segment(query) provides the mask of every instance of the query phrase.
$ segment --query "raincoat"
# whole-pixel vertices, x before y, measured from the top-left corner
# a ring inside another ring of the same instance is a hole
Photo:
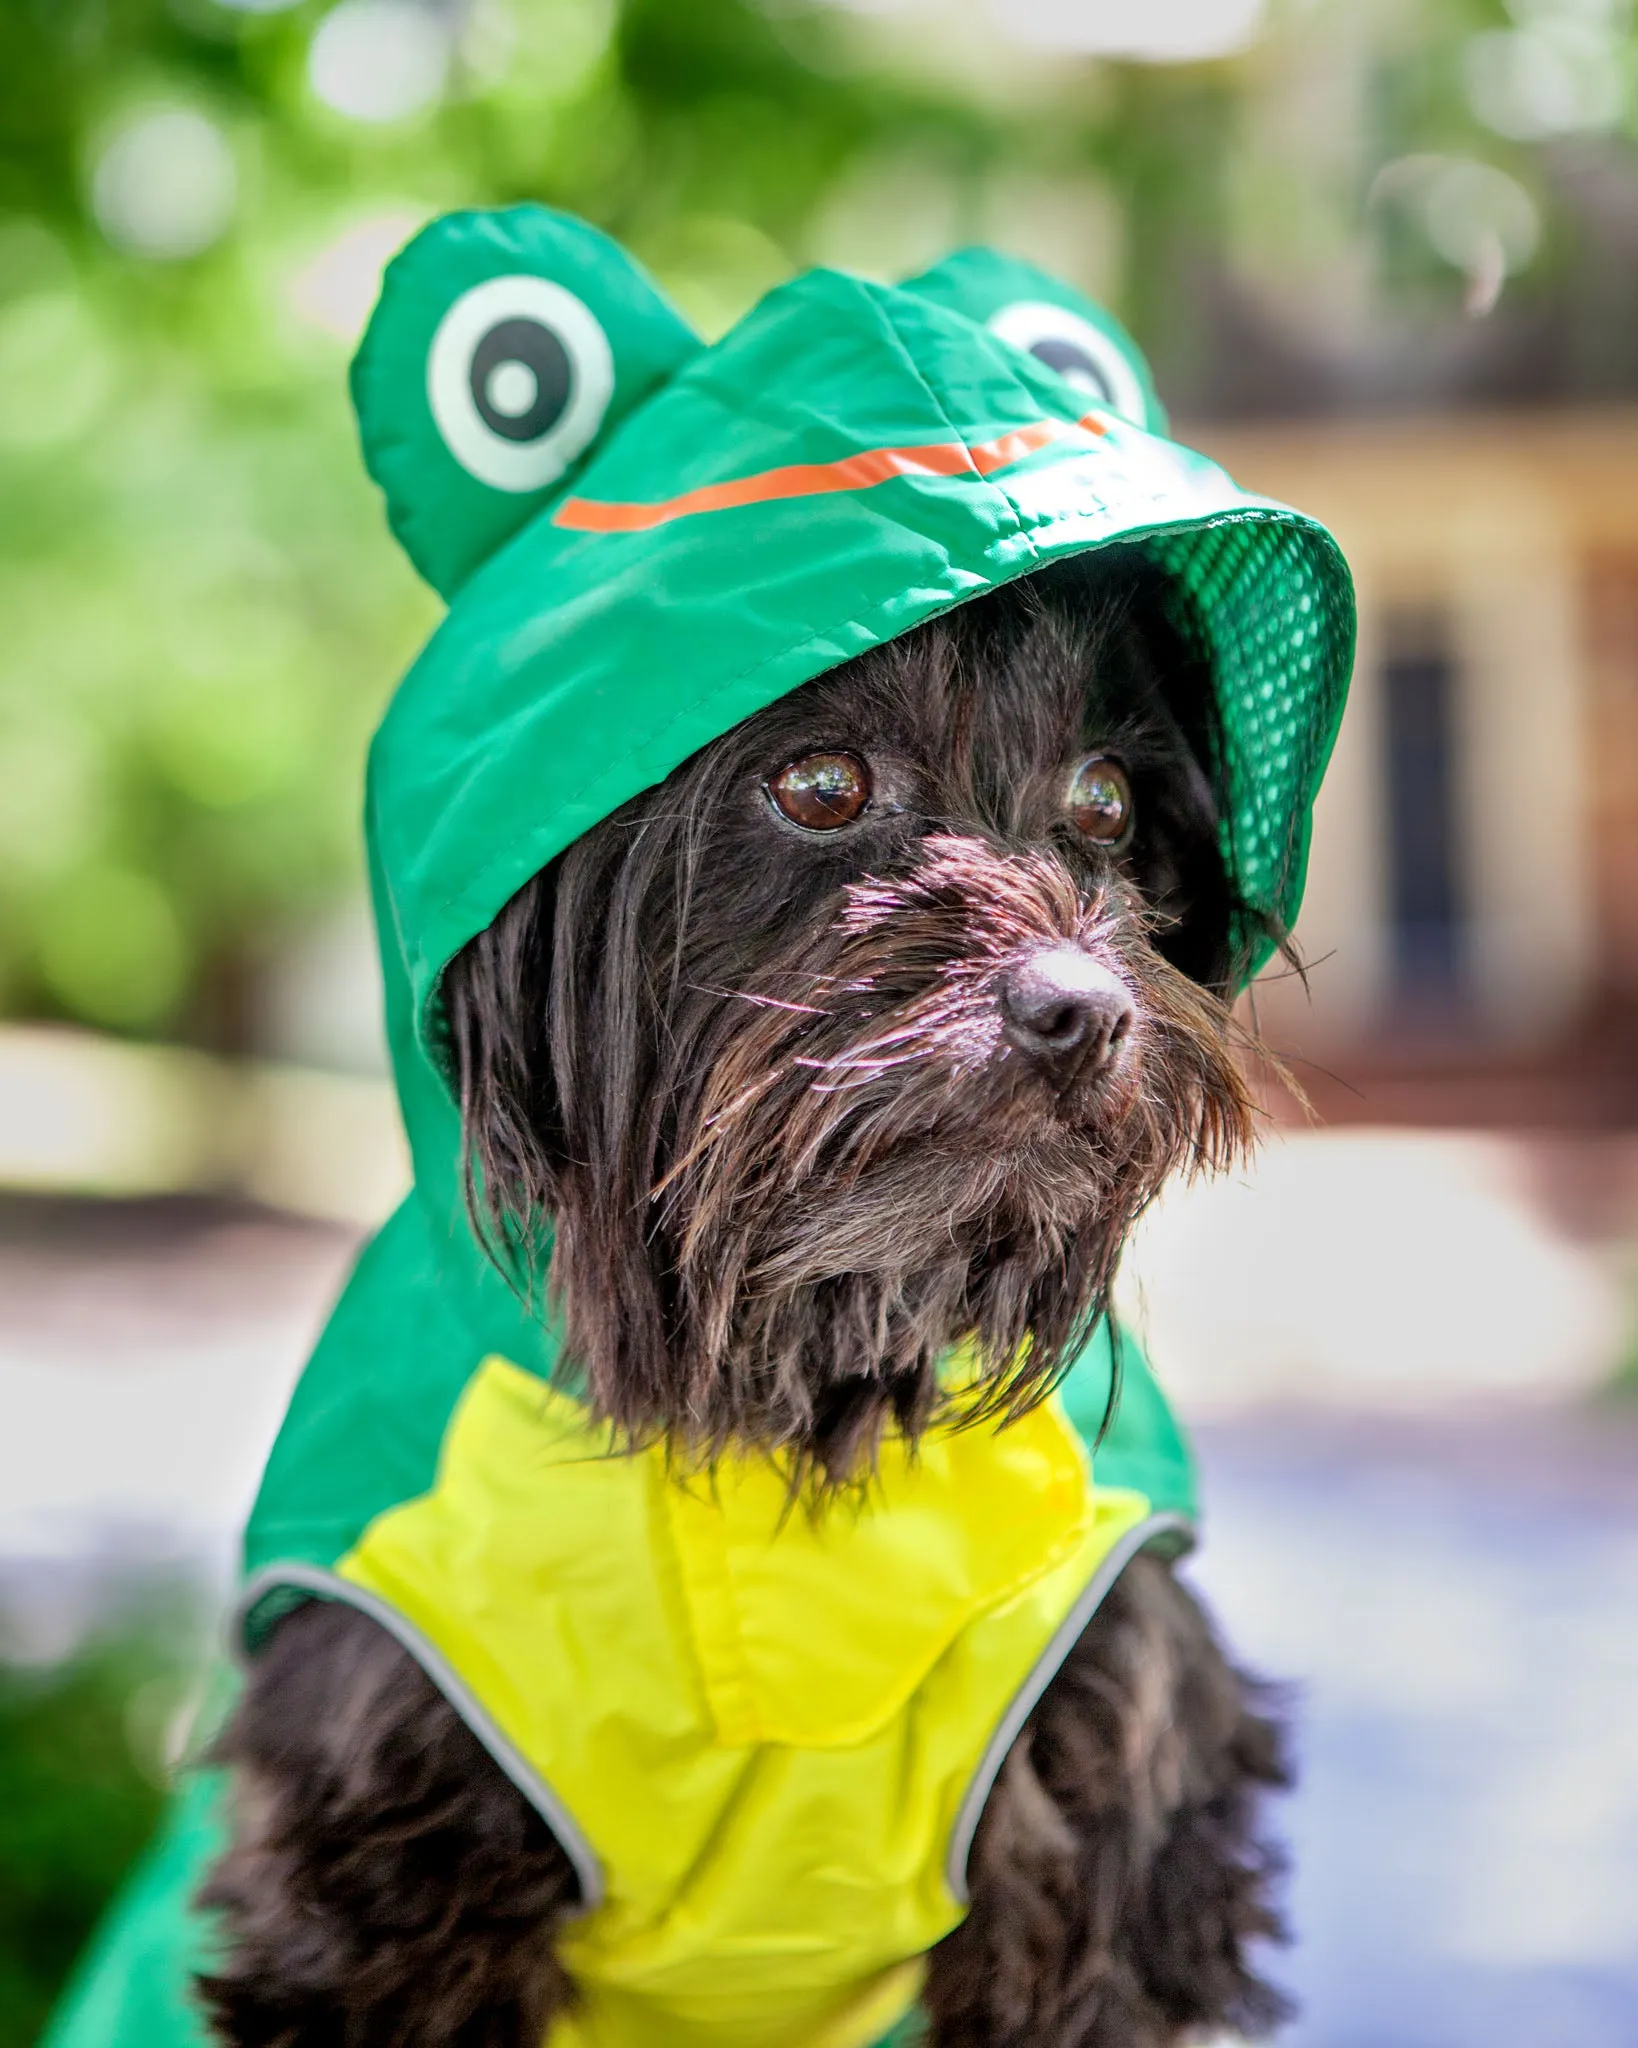
[[[468,1226],[437,990],[444,965],[556,853],[731,726],[823,671],[1038,566],[1117,543],[1139,546],[1171,579],[1180,623],[1210,657],[1221,712],[1223,847],[1251,912],[1288,924],[1300,897],[1312,805],[1352,665],[1352,590],[1330,536],[1171,441],[1143,359],[1106,312],[1026,263],[972,249],[897,287],[818,269],[781,286],[707,348],[619,247],[582,223],[530,206],[439,220],[395,259],[352,373],[364,449],[397,536],[449,609],[388,708],[369,760],[367,834],[393,1065],[415,1167],[414,1192],[365,1250],[293,1397],[248,1528],[237,1633],[250,1648],[296,1600],[348,1600],[401,1639],[552,1828],[579,1872],[584,1908],[561,1942],[581,2000],[549,2048],[865,2048],[912,2021],[922,1953],[963,1915],[967,1848],[1005,1749],[1122,1565],[1139,1547],[1186,1548],[1196,1513],[1188,1450],[1141,1355],[1128,1343],[1114,1425],[1100,1438],[1114,1367],[1104,1326],[1049,1401],[1008,1428],[934,1429],[915,1458],[890,1439],[868,1501],[791,1514],[781,1473],[749,1454],[692,1478],[654,1451],[623,1452],[589,1422],[550,1325],[500,1278]],[[221,1835],[220,1784],[196,1771],[86,1959],[48,2038],[50,2048],[159,2048],[203,2039],[186,1986],[210,1939],[187,1900]],[[1249,972],[1266,946],[1259,924],[1240,934]]]

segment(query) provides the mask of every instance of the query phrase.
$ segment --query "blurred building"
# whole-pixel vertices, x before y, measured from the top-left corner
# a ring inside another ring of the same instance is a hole
[[[1299,931],[1310,983],[1276,978],[1259,990],[1258,1015],[1269,1038],[1302,1056],[1301,1078],[1327,1119],[1619,1127],[1638,1116],[1638,409],[1618,408],[1186,429],[1246,484],[1314,512],[1335,530],[1353,566],[1360,597],[1360,647],[1352,698],[1318,810],[1308,891]]]

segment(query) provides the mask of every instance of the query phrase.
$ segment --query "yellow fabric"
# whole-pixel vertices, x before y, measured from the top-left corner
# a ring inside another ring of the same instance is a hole
[[[391,1607],[455,1669],[490,1719],[572,1816],[602,1864],[605,1899],[567,1931],[560,1951],[582,1994],[578,2014],[554,2030],[549,2048],[864,2048],[914,2003],[923,1953],[962,1918],[943,1868],[955,1815],[1000,1718],[1105,1556],[1149,1511],[1140,1493],[1093,1489],[1085,1451],[1054,1400],[1004,1430],[934,1432],[915,1457],[888,1441],[868,1501],[792,1508],[784,1475],[769,1460],[741,1459],[689,1480],[669,1469],[662,1449],[619,1455],[571,1400],[498,1357],[480,1367],[453,1417],[432,1491],[377,1518],[338,1571]]]

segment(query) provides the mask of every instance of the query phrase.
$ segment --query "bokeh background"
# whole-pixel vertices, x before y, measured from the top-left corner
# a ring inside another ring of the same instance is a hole
[[[1303,940],[1311,973],[1260,987],[1256,1013],[1316,1108],[1273,1099],[1261,1165],[1239,1180],[1167,1198],[1129,1261],[1125,1303],[1201,1433],[1211,1536],[1197,1571],[1248,1658],[1295,1683],[1305,1781],[1293,1806],[1295,1947],[1275,1965],[1303,2000],[1300,2048],[1615,2048],[1638,2035],[1638,967],[1638,52],[1628,0],[179,0],[175,0],[0,0],[0,2048],[20,2048],[162,1796],[232,1565],[234,1533],[294,1370],[361,1233],[392,1204],[404,1167],[381,1057],[356,820],[366,735],[436,607],[393,548],[355,453],[343,373],[387,255],[442,208],[535,197],[587,214],[630,246],[710,335],[797,267],[828,261],[893,278],[972,238],[1031,255],[1113,303],[1149,351],[1182,436],[1333,524],[1355,564],[1363,607],[1359,677],[1320,814]]]

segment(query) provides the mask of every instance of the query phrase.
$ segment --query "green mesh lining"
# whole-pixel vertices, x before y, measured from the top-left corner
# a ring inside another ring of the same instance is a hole
[[[1349,575],[1334,541],[1309,523],[1252,515],[1149,538],[1146,551],[1180,587],[1193,625],[1211,653],[1222,722],[1225,856],[1247,906],[1278,929],[1288,928],[1300,904],[1308,854],[1311,806],[1334,742],[1353,663],[1354,615]],[[1253,973],[1274,948],[1271,934],[1260,923],[1240,935]]]

